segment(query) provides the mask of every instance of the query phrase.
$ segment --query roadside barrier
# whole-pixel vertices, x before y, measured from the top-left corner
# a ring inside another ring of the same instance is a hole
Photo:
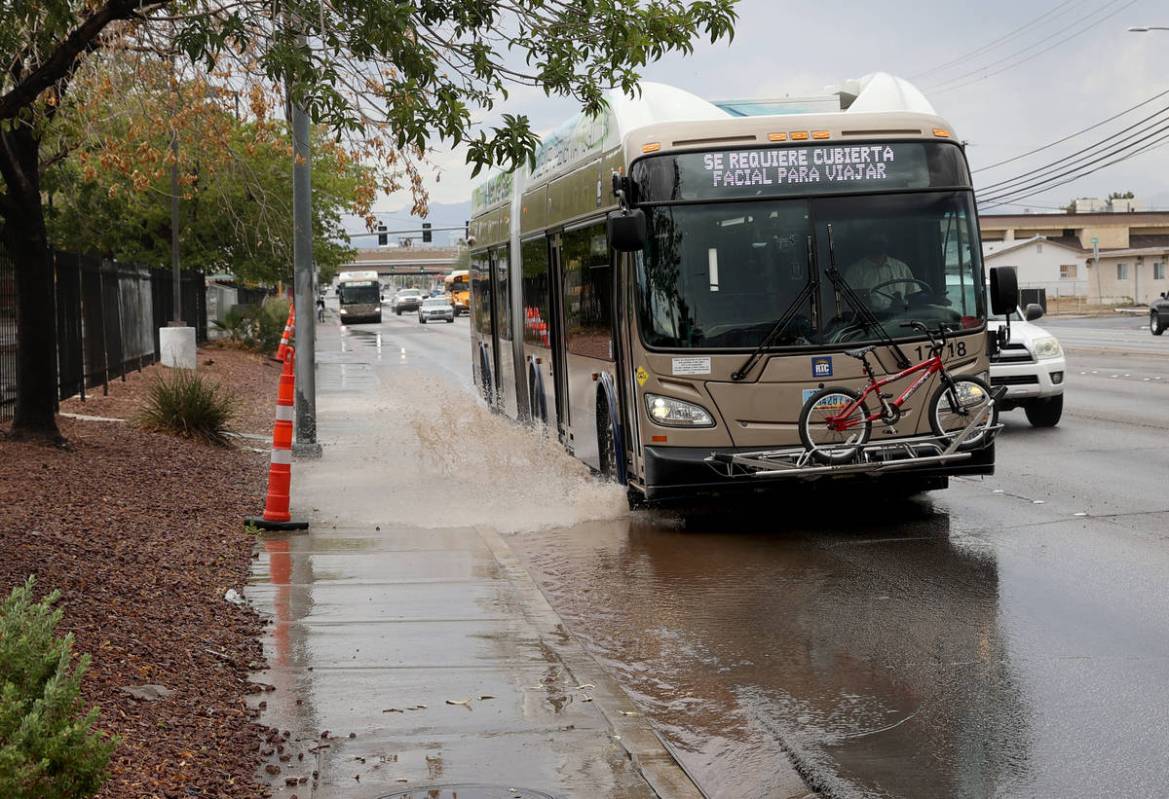
[[[295,318],[295,305],[290,305],[289,315],[284,328],[281,341],[277,350],[276,359],[283,362],[287,356],[291,347],[290,343],[294,334]]]
[[[298,530],[307,529],[309,523],[301,521],[293,521],[289,511],[293,430],[295,378],[295,348],[290,344],[286,349],[283,360],[284,364],[279,382],[265,510],[262,517],[247,517],[244,522],[266,530]]]

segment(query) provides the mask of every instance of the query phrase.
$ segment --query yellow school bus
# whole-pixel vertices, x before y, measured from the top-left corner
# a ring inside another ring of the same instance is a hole
[[[469,312],[470,302],[469,270],[457,270],[444,277],[445,290],[454,308],[455,315],[465,314]]]

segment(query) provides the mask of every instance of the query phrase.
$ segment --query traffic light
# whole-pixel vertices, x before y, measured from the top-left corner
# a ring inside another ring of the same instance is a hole
[[[378,223],[376,230],[378,234],[378,246],[388,246],[388,227],[383,223]]]
[[[424,243],[432,243],[432,238],[431,223],[427,223],[423,222],[422,225],[422,235]]]

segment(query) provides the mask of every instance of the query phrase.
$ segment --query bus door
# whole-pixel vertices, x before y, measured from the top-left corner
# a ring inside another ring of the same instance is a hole
[[[471,265],[471,278],[474,288],[473,294],[472,321],[473,330],[478,334],[476,351],[473,355],[476,369],[480,374],[480,385],[484,399],[492,406],[497,404],[498,383],[497,344],[491,262],[489,252],[483,251],[472,256]]]
[[[492,315],[492,349],[494,356],[492,367],[495,375],[495,400],[498,407],[514,419],[517,415],[517,393],[515,383],[515,368],[513,346],[510,264],[510,247],[505,245],[492,250],[490,256]]]
[[[616,253],[612,254],[617,268],[613,270],[614,330],[616,342],[616,373],[620,376],[617,382],[619,401],[623,412],[618,416],[622,419],[625,438],[625,451],[630,462],[628,472],[631,477],[637,475],[641,452],[636,379],[634,360],[633,323],[630,316],[636,306],[633,295],[633,254]]]
[[[564,289],[562,261],[561,238],[559,233],[549,236],[549,274],[550,298],[552,366],[555,390],[557,430],[561,441],[567,443],[570,420],[570,412],[568,398],[567,371],[564,335],[563,293]]]

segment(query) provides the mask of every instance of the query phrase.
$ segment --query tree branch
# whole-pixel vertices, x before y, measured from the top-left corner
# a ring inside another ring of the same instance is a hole
[[[8,92],[0,97],[0,119],[10,119],[16,117],[21,110],[31,105],[43,91],[71,74],[82,56],[98,47],[101,35],[111,23],[131,18],[139,8],[149,4],[144,0],[109,0],[76,28],[57,46],[50,57],[33,70]],[[160,6],[165,3],[155,0],[150,6]]]

